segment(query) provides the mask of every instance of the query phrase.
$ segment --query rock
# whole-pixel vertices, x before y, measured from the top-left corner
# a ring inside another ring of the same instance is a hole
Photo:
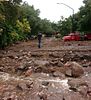
[[[59,53],[55,52],[52,53],[51,54],[50,52],[49,57],[58,58],[60,57]]]
[[[78,77],[81,76],[82,74],[84,74],[84,71],[81,65],[79,65],[78,63],[75,62],[68,62],[63,66],[67,68],[66,73],[67,74],[67,70],[69,70],[68,72],[69,72],[69,75],[71,75],[72,77]],[[69,69],[70,69],[70,70]]]
[[[91,60],[91,55],[89,54],[84,54],[83,57],[84,59]]]
[[[35,52],[31,53],[31,56],[34,57],[39,57],[43,56],[43,54],[38,52]]]
[[[49,82],[45,81],[44,82],[43,80],[42,85],[47,86],[48,86]]]
[[[72,80],[68,80],[68,84],[70,85],[70,89],[72,90],[76,90],[77,91],[80,86],[84,86],[87,87],[87,82],[82,79],[70,79]]]
[[[49,61],[50,63],[50,65],[55,66],[57,66],[59,61],[59,60],[60,59],[57,58],[53,59]]]
[[[80,86],[77,90],[79,93],[85,97],[87,96],[88,88],[87,86]]]
[[[8,55],[9,58],[14,59],[15,59],[15,56],[13,55]]]
[[[91,100],[91,96],[88,96],[88,100]]]
[[[82,97],[82,95],[81,95],[77,92],[73,92],[75,93],[71,93],[63,98],[66,98],[63,100],[87,100],[87,99]]]
[[[30,69],[25,72],[25,76],[30,76],[32,74],[33,70],[31,69]]]
[[[42,66],[40,67],[44,66],[48,66],[49,65],[49,61],[37,60],[34,62],[35,67],[36,66]]]
[[[87,93],[90,97],[91,95],[91,87],[89,87]]]
[[[84,64],[81,66],[85,67],[89,67],[89,65],[88,64]]]
[[[41,91],[38,95],[41,100],[47,100],[47,95],[42,92]]]
[[[50,61],[50,65],[57,66],[58,62],[59,61]]]
[[[65,65],[60,61],[59,60],[57,66],[59,67],[63,67]]]
[[[25,71],[26,67],[22,65],[20,66],[15,70],[17,71],[21,70],[19,71]]]
[[[34,62],[34,70],[33,68],[34,72],[48,72],[48,68],[50,64],[49,65],[49,61],[37,60]]]
[[[25,83],[20,83],[15,87],[18,89],[22,91],[27,89],[27,87]]]
[[[66,76],[70,76],[71,78],[72,74],[72,70],[70,69],[68,69],[65,73]]]
[[[28,63],[24,63],[26,64],[20,66],[15,70],[18,71],[24,71],[28,70],[28,69],[30,65]]]
[[[67,99],[64,99],[63,94],[58,93],[54,94],[56,93],[51,93],[49,94],[48,95],[47,100],[65,100]]]
[[[26,82],[18,83],[16,86],[16,88],[22,91],[28,90],[33,87],[33,81],[29,82],[28,84],[28,82],[24,83]]]
[[[63,62],[64,60],[64,58],[59,59]]]
[[[34,67],[34,72],[38,73],[36,72],[42,72],[43,70],[43,68],[41,67],[36,67],[35,69]]]
[[[26,85],[28,89],[33,88],[33,84],[34,86],[33,81],[30,82],[26,84]]]
[[[53,76],[56,77],[65,78],[65,75],[62,73],[58,71],[57,71],[53,73]]]
[[[18,59],[18,56],[15,56],[15,59]]]
[[[3,58],[4,57],[1,53],[0,56],[0,58]]]
[[[20,61],[24,59],[24,58],[25,57],[21,56],[17,59]]]

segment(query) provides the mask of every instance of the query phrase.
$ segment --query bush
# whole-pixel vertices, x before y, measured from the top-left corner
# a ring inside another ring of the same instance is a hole
[[[19,40],[19,35],[20,34],[16,33],[16,31],[11,31],[13,32],[9,33],[9,37],[11,40],[9,41],[14,42],[15,42]]]

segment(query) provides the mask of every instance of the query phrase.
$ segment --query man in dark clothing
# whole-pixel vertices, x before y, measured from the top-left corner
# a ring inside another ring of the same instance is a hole
[[[42,33],[38,33],[38,48],[41,48],[41,43]]]

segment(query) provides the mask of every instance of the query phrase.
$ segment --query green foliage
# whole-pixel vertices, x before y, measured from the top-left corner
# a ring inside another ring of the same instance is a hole
[[[27,20],[28,19],[23,19],[23,21],[21,23],[18,19],[16,22],[16,27],[15,25],[18,35],[19,33],[20,39],[21,40],[22,39],[26,39],[31,30],[29,23]]]
[[[40,29],[40,23],[41,21],[39,17],[38,18],[40,11],[37,9],[36,11],[33,6],[31,6],[26,3],[24,3],[21,7],[20,12],[21,10],[21,15],[23,16],[20,16],[20,20],[24,19],[22,18],[27,18],[28,21],[31,26],[31,34],[37,34]]]
[[[27,20],[28,19],[23,19],[23,23],[22,21],[23,27],[23,33],[29,33],[31,31],[29,23]]]
[[[9,32],[9,38],[11,43],[14,42],[18,41],[19,39],[19,35],[20,34],[16,33],[15,29],[14,32],[13,30],[10,34]]]
[[[45,19],[41,21],[42,25],[41,28],[43,29],[41,29],[43,33],[52,33],[53,32],[52,25],[50,21],[46,19]]]
[[[72,30],[72,24],[70,16],[67,20],[67,18],[63,19],[61,19],[58,23],[59,32],[60,32],[62,36],[69,34]]]
[[[23,0],[8,0],[16,4],[20,4],[22,1]]]
[[[20,5],[21,0],[12,0],[6,1],[2,0],[4,1],[0,2],[0,48],[4,48],[6,46],[19,40],[22,40],[27,38],[30,33],[31,30],[30,25],[26,18],[22,18],[21,22],[20,20],[18,20],[20,14],[21,14],[19,9],[20,9],[19,3]]]
[[[91,26],[90,28],[91,24],[91,0],[84,0],[83,2],[85,5],[81,7],[79,12],[78,13],[79,18],[78,16],[79,19],[78,20],[78,26],[80,31],[91,31]]]
[[[19,11],[18,13],[19,9],[18,11],[19,7],[20,6],[16,4],[10,0],[11,1],[2,1],[0,4],[0,13],[5,16],[5,19],[6,23],[14,25],[16,20],[18,19],[19,13],[18,15]]]

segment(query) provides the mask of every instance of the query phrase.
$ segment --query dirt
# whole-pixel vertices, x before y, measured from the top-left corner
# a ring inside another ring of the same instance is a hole
[[[33,40],[22,42],[18,42],[8,47],[4,49],[6,50],[0,50],[0,100],[73,100],[74,97],[74,100],[91,100],[91,41],[71,41],[65,42],[60,39],[50,38],[43,38],[42,41],[42,46],[39,50],[37,40]],[[70,70],[68,71],[66,76],[65,71],[70,68],[65,69],[64,65],[68,62],[75,62],[79,64],[82,68],[84,70],[84,74],[83,74],[78,77],[73,77],[70,72]]]

